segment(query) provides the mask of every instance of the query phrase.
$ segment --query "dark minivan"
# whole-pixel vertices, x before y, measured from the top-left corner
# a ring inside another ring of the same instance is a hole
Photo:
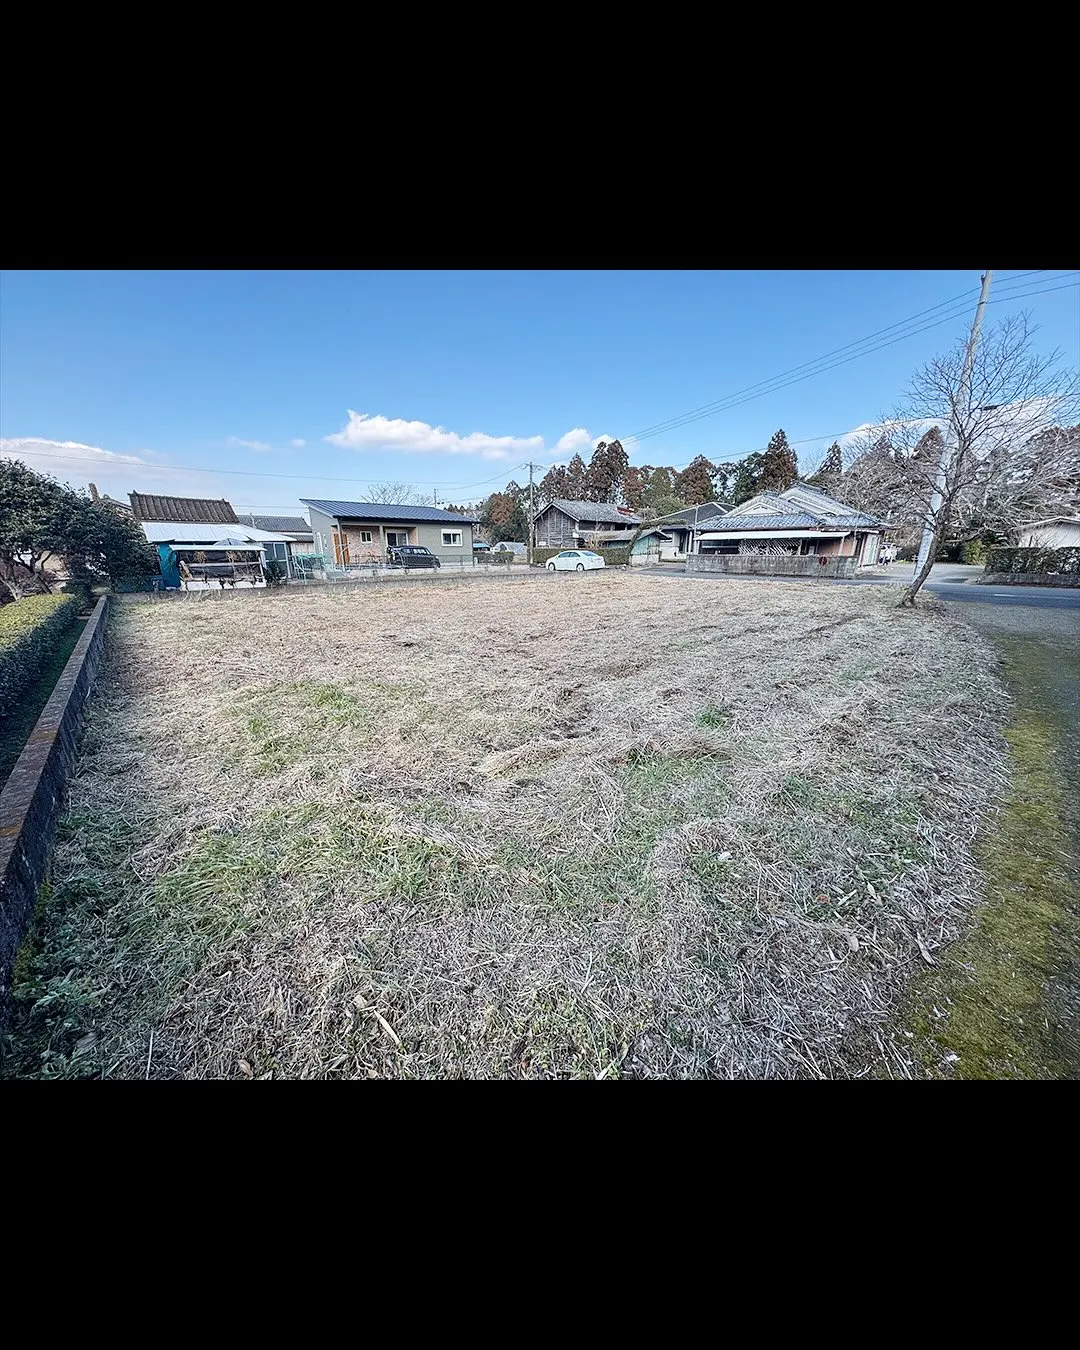
[[[426,568],[437,569],[441,567],[440,561],[427,547],[414,545],[403,545],[388,548],[387,553],[388,565],[392,567],[398,566],[406,568]]]

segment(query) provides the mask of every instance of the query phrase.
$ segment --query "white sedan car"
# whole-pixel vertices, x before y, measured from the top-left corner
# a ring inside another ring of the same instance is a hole
[[[605,560],[596,552],[585,550],[567,550],[559,553],[547,562],[547,569],[552,571],[563,570],[571,570],[580,572],[605,567]]]

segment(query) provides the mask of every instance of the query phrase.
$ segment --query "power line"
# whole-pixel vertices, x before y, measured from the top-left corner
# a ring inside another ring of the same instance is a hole
[[[921,318],[947,307],[953,306],[970,295],[969,290],[849,344],[725,397],[648,427],[625,439],[639,441],[685,426],[721,411],[730,410],[767,393],[776,392],[813,375],[824,373],[863,355],[868,355],[966,314],[966,306],[951,309],[949,314],[913,329],[907,326]],[[1034,295],[1051,293],[1052,288],[1002,296],[1002,300],[1027,298]],[[898,328],[907,329],[886,341],[867,348],[865,344]],[[1040,274],[1031,272],[1014,278],[1001,289],[1009,291],[1024,278]],[[839,361],[828,359],[857,347],[865,348]],[[1059,275],[1042,278],[1042,282],[1028,285],[1039,285],[1077,273],[1067,272]],[[798,375],[801,370],[808,373],[791,379],[785,377]]]
[[[834,361],[791,379],[785,379],[781,376],[774,377],[772,381],[760,382],[769,386],[755,393],[747,392],[745,397],[729,396],[728,400],[718,400],[721,406],[705,405],[703,409],[672,420],[667,424],[658,424],[657,429],[639,433],[633,439],[639,442],[710,417],[719,412],[731,410],[748,402],[785,388],[848,363],[861,357],[884,349],[908,338],[959,318],[966,310],[960,309],[941,318],[912,330],[901,333],[889,340],[855,353],[838,361]],[[989,302],[993,304],[1019,300],[1070,288],[1080,283],[1072,283],[1068,286],[1053,287],[1010,294]],[[1059,279],[1051,276],[1047,281]],[[749,386],[751,391],[758,386]]]
[[[903,333],[888,341],[792,379],[773,385],[768,388],[728,403],[723,407],[693,416],[688,416],[673,426],[662,430],[673,430],[714,415],[718,412],[727,411],[753,400],[775,392],[858,359],[863,356],[882,350],[908,338],[955,320],[964,312],[959,311],[907,333]],[[647,439],[652,435],[663,434],[655,431],[647,436],[637,436],[637,440]]]
[[[1039,281],[1022,281],[1018,279],[999,288],[999,293],[1013,291],[1020,286],[1028,287],[1043,286],[1055,281],[1060,281],[1066,278],[1080,275],[1080,270],[1070,270],[1061,272],[1051,276],[1040,276]]]
[[[1073,289],[1080,286],[1080,282],[1074,282],[1066,285],[1048,288],[1043,290],[1031,291],[1018,295],[1013,295],[1005,296],[995,300],[986,302],[990,304],[1003,303],[1051,293],[1062,290],[1069,289]]]
[[[637,440],[658,432],[670,423],[681,422],[682,418],[705,411],[739,396],[829,359],[897,328],[902,327],[926,315],[969,297],[974,289],[973,285],[956,296],[864,337],[776,375],[692,410],[647,427],[626,438]]]

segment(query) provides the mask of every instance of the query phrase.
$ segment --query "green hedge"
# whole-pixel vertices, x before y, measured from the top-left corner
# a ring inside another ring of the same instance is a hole
[[[984,569],[990,573],[1018,574],[1022,573],[1063,574],[1080,573],[1080,547],[1073,546],[1057,549],[1023,548],[993,548]]]
[[[50,650],[75,621],[80,609],[80,597],[72,594],[33,595],[0,608],[0,716],[4,716],[15,704],[23,692],[37,676]]]

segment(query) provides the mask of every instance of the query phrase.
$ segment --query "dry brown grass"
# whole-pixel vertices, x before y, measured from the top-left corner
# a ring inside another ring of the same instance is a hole
[[[1005,764],[998,724],[1005,699],[984,641],[936,605],[901,613],[887,589],[646,577],[611,573],[486,584],[417,586],[122,606],[114,619],[108,670],[84,749],[32,958],[25,961],[8,1073],[129,1077],[825,1077],[914,1071],[890,1021],[911,970],[959,932],[980,891],[970,840]]]

